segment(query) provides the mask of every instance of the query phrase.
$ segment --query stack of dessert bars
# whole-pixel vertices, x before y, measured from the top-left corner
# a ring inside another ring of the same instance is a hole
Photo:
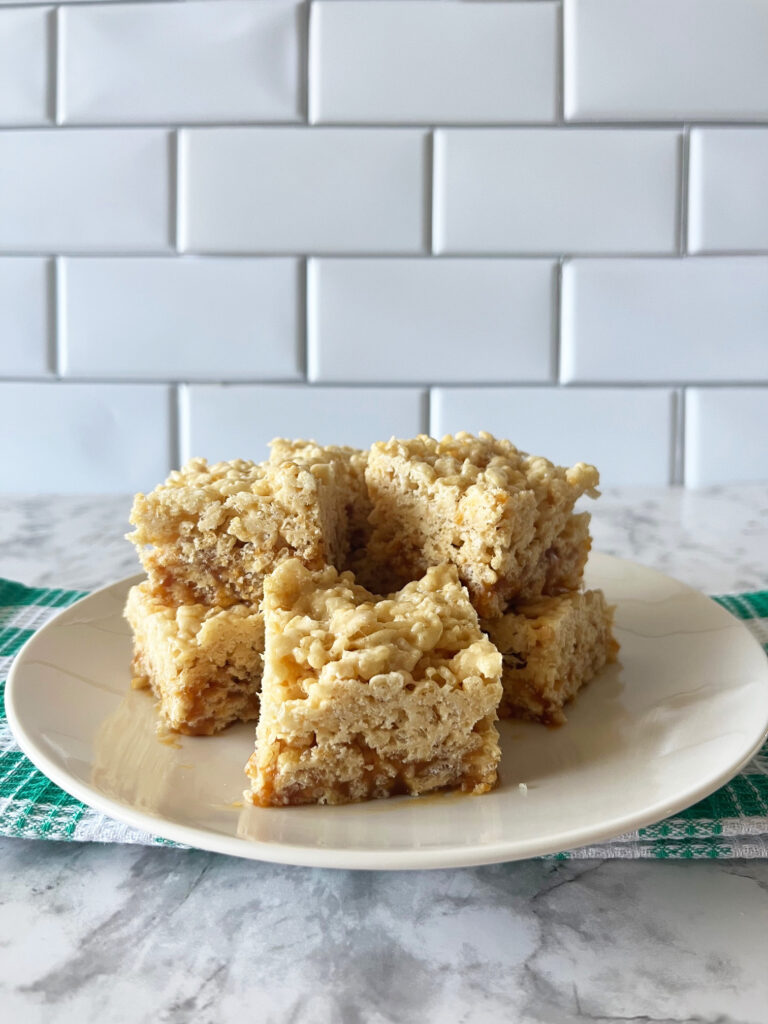
[[[500,755],[496,717],[522,717],[551,725],[564,722],[563,706],[616,652],[610,611],[601,592],[583,590],[583,572],[590,546],[589,514],[573,512],[580,495],[597,496],[598,470],[583,463],[564,469],[485,434],[459,434],[438,440],[426,437],[377,443],[368,451],[277,439],[266,463],[239,460],[212,465],[195,458],[148,495],[136,495],[131,517],[133,540],[148,577],[129,592],[126,614],[134,633],[134,687],[152,687],[163,727],[196,736],[212,735],[235,721],[258,720],[255,751],[247,763],[250,801],[261,806],[352,801],[450,787],[481,794],[495,786]]]

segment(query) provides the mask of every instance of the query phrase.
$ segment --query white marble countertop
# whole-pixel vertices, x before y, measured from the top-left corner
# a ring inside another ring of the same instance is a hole
[[[243,861],[198,851],[5,840],[0,841],[0,1020],[11,1022],[139,1022],[215,1024],[235,1019],[302,1024],[441,1024],[487,1022],[699,1022],[703,1024],[767,1024],[768,862],[760,861],[702,862],[532,861],[452,871],[387,873],[309,870]],[[768,485],[698,491],[658,490],[609,491],[594,508],[595,547],[660,569],[712,594],[768,587]],[[128,498],[0,498],[0,574],[32,584],[90,588],[135,571],[135,557],[124,540]]]

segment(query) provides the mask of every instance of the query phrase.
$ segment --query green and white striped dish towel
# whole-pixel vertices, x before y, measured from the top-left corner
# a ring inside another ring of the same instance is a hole
[[[0,578],[0,836],[59,840],[176,845],[112,820],[64,792],[33,766],[16,745],[7,722],[4,701],[5,680],[12,660],[23,644],[60,609],[84,596],[84,591],[32,588]],[[749,858],[768,857],[768,742],[756,757],[732,781],[706,799],[668,819],[605,843],[559,854],[558,858]],[[768,653],[768,591],[715,598],[722,606],[745,623]]]

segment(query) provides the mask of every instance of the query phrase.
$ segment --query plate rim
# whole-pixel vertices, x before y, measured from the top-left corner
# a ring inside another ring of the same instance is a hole
[[[113,588],[126,588],[145,577],[136,573],[101,586],[56,613],[25,642],[12,661],[6,681],[5,698],[7,720],[16,743],[33,765],[69,795],[107,816],[152,835],[191,847],[246,859],[293,866],[347,870],[434,870],[502,863],[555,854],[602,843],[675,814],[709,796],[735,776],[754,757],[768,737],[768,689],[764,704],[762,725],[747,750],[682,796],[655,802],[641,814],[634,813],[612,819],[601,827],[589,826],[561,833],[557,843],[530,839],[513,843],[507,841],[437,849],[421,848],[386,850],[310,846],[288,843],[275,843],[219,833],[195,826],[181,824],[122,803],[103,794],[100,790],[74,777],[50,758],[20,717],[16,705],[16,692],[28,650],[62,618],[84,604],[96,600]],[[738,630],[765,655],[761,644],[741,621],[700,591],[668,575],[629,559],[594,551],[600,560],[640,569],[677,584],[698,597],[714,604],[733,628]],[[768,661],[764,670],[768,682]]]

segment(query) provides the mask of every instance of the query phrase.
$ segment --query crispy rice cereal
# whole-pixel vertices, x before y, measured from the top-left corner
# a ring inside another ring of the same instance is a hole
[[[239,603],[225,609],[197,604],[175,604],[156,592],[146,582],[130,588],[125,614],[134,632],[134,688],[149,686],[158,700],[161,720],[170,730],[195,735],[213,734],[234,721],[256,719],[258,714],[263,655],[264,631],[263,618],[259,610]]]
[[[356,584],[351,573],[339,573],[331,567],[312,574],[296,559],[282,563],[266,581],[263,608],[265,619],[265,663],[256,750],[245,768],[253,783],[248,798],[261,806],[312,803],[337,804],[404,793],[417,794],[448,786],[482,794],[494,785],[500,752],[494,723],[500,695],[501,655],[480,631],[477,619],[453,566],[445,565],[429,569],[424,578],[381,600]]]
[[[501,618],[483,621],[482,625],[501,653],[504,666],[502,680],[504,691],[499,711],[500,717],[521,717],[549,724],[565,723],[564,705],[608,662],[615,661],[619,648],[612,634],[613,608],[607,605],[601,590],[567,593],[520,605]]]
[[[136,495],[130,521],[136,528],[128,537],[135,545],[153,588],[163,589],[179,602],[196,601],[222,606],[244,601],[258,603],[262,597],[264,577],[283,559],[296,556],[312,568],[344,561],[347,550],[346,495],[342,472],[336,459],[306,460],[298,457],[273,464],[257,464],[243,460],[208,465],[205,459],[193,459],[148,495]]]
[[[572,521],[573,504],[584,493],[595,496],[600,476],[594,467],[581,462],[568,469],[556,466],[544,458],[531,456],[490,435],[461,433],[438,440],[423,435],[411,440],[393,440],[372,445],[365,474],[372,503],[372,536],[367,550],[373,575],[378,574],[380,590],[391,589],[421,575],[428,566],[448,561],[454,563],[478,613],[486,617],[502,615],[510,601],[547,584],[550,566],[560,559],[575,567],[588,550]],[[574,536],[578,551],[552,555],[566,546],[568,535]]]

